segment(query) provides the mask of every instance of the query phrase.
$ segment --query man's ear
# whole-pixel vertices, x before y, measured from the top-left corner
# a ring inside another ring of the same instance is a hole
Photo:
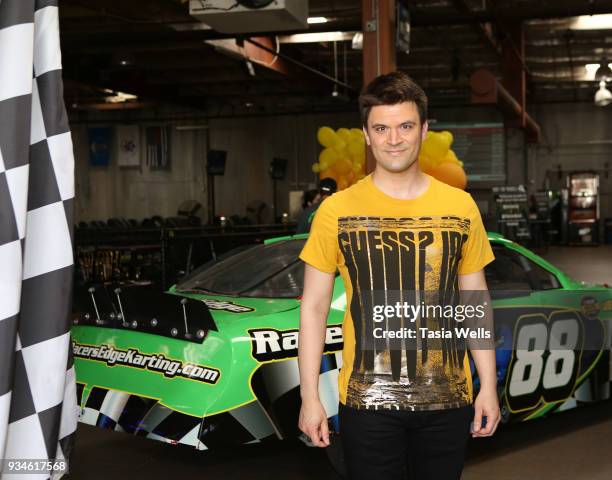
[[[426,120],[423,124],[422,129],[422,141],[424,141],[426,139],[428,130],[428,123]]]
[[[370,140],[365,126],[362,126],[362,129],[365,137],[366,143],[369,147],[370,145]]]

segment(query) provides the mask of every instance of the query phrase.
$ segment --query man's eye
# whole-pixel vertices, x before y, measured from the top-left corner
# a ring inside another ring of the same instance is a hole
[[[385,129],[385,127],[379,126],[381,127],[377,127],[376,126],[375,131],[379,132],[383,132]]]
[[[403,124],[401,127],[403,128],[401,129],[408,130],[412,128],[412,125],[410,124]]]

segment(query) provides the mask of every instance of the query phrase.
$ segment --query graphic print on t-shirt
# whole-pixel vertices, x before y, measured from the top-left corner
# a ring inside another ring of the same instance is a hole
[[[353,291],[349,306],[355,334],[354,360],[347,390],[347,405],[357,408],[388,409],[438,409],[460,407],[470,403],[470,392],[465,371],[465,345],[458,344],[456,339],[399,338],[381,339],[372,344],[374,324],[372,309],[374,304],[379,304],[386,292],[400,292],[402,302],[416,304],[430,300],[433,293],[436,302],[447,304],[455,301],[458,293],[457,273],[463,245],[467,241],[470,228],[470,219],[453,216],[436,216],[401,218],[355,216],[338,218],[338,245],[344,259]],[[449,328],[451,319],[429,317],[411,322],[401,318],[391,319],[396,325],[387,325],[391,330],[405,328],[416,330],[421,327],[432,329]]]

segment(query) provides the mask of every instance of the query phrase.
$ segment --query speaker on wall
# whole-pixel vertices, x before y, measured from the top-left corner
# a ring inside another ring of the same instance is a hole
[[[227,155],[227,151],[219,150],[209,150],[207,154],[207,163],[206,167],[208,175],[219,176],[223,176],[224,174]]]
[[[273,158],[273,159],[270,165],[270,170],[269,170],[271,178],[275,180],[283,180],[286,175],[287,163],[287,159],[277,158]]]

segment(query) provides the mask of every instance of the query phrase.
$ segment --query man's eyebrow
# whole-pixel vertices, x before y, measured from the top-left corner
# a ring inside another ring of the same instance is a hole
[[[400,123],[398,124],[400,125],[404,125],[408,124],[411,125],[415,125],[418,123],[415,121],[411,120],[407,120]],[[372,128],[381,127],[387,127],[387,125],[380,123],[376,123],[372,125]]]

